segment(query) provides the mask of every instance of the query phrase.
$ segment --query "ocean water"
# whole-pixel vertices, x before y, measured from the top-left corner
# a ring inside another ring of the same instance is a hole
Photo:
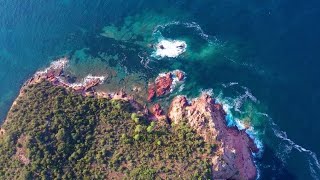
[[[147,83],[160,73],[169,70],[182,69],[187,75],[186,82],[174,90],[173,95],[184,94],[191,98],[197,96],[203,91],[212,93],[223,105],[228,114],[227,118],[229,126],[251,126],[247,131],[254,139],[261,149],[260,153],[254,156],[260,174],[259,179],[320,179],[320,144],[318,138],[320,134],[320,123],[318,115],[320,104],[320,56],[319,52],[320,32],[320,3],[315,0],[303,1],[295,0],[261,1],[245,0],[220,1],[162,0],[158,1],[136,0],[99,0],[95,1],[83,0],[40,0],[36,1],[0,0],[0,120],[4,119],[23,82],[38,70],[47,66],[54,60],[63,56],[69,57],[70,61],[68,72],[76,78],[70,80],[77,82],[89,74],[107,77],[104,84],[97,88],[113,91],[122,88],[143,100]],[[154,50],[150,44],[157,44],[161,39],[180,40],[187,43],[187,50],[177,58],[153,57]],[[133,87],[142,87],[140,94],[133,91]],[[158,100],[164,103],[169,101],[173,96]]]

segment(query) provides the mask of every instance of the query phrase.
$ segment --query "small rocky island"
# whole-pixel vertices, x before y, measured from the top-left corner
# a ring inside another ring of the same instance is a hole
[[[168,109],[155,102],[155,98],[169,95],[176,83],[184,81],[186,73],[177,70],[161,74],[154,81],[149,83],[148,94],[146,98],[150,106],[139,103],[131,96],[122,91],[114,93],[96,91],[94,87],[103,82],[105,77],[88,76],[81,84],[69,83],[63,71],[68,59],[63,58],[53,63],[45,70],[37,73],[22,87],[19,95],[13,104],[0,130],[0,179],[134,179],[255,179],[257,175],[257,170],[251,154],[259,152],[253,141],[245,132],[234,127],[227,127],[225,120],[225,113],[221,104],[216,103],[213,97],[205,93],[194,99],[188,99],[184,96],[178,96],[173,99]]]

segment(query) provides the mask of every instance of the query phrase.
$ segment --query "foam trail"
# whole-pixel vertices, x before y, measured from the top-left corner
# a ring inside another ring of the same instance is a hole
[[[320,166],[319,161],[316,154],[310,150],[307,149],[295,143],[290,139],[288,138],[286,133],[280,130],[278,126],[274,123],[268,115],[269,114],[257,112],[256,114],[259,115],[264,116],[269,119],[270,123],[272,127],[271,128],[276,136],[277,137],[284,141],[288,143],[285,148],[283,153],[279,154],[280,158],[284,163],[285,161],[285,157],[281,157],[284,154],[289,155],[293,148],[300,152],[305,153],[308,155],[308,160],[311,174],[314,179],[319,179],[320,175]],[[248,88],[242,86],[242,88],[246,91],[241,95],[236,98],[237,99],[226,98],[222,100],[220,100],[224,106],[225,111],[228,112],[233,108],[236,111],[241,113],[240,109],[244,101],[248,99],[256,103],[260,103],[259,102],[256,97],[254,97]],[[235,125],[239,128],[242,128],[241,122],[236,119],[232,116],[232,114],[227,113],[227,120],[229,125]],[[254,131],[250,132],[251,131],[250,129],[248,133],[250,137],[252,135],[253,139],[256,140],[255,136]],[[256,145],[258,146],[262,145],[260,141],[255,141]]]
[[[249,127],[242,122],[239,118],[234,117],[231,111],[232,109],[238,112],[241,112],[240,109],[245,101],[248,99],[256,103],[258,102],[257,98],[252,95],[248,88],[244,87],[241,87],[245,90],[244,94],[241,95],[234,99],[232,98],[222,98],[222,92],[218,95],[216,99],[218,103],[222,104],[223,108],[226,113],[226,122],[229,127],[231,126],[235,126],[236,127],[240,130],[244,130],[244,128],[246,132],[253,140],[255,144],[258,148],[259,152],[255,154],[252,154],[256,157],[260,157],[262,156],[264,147],[262,142],[259,138],[258,132],[251,126]],[[232,86],[234,85],[238,85],[238,83],[236,82],[232,82],[228,84]]]
[[[86,86],[94,81],[98,80],[100,85],[101,84],[104,82],[104,81],[106,77],[104,76],[94,76],[89,74],[89,75],[86,76],[82,81],[83,82],[77,83],[73,83],[68,85],[73,88],[79,87],[83,87]]]
[[[277,123],[276,125],[270,118],[270,124],[272,125],[272,129],[275,135],[282,140],[288,143],[289,143],[290,147],[288,147],[288,151],[289,150],[287,153],[289,154],[293,148],[299,151],[299,152],[303,152],[307,154],[309,158],[308,160],[311,174],[314,179],[319,179],[320,175],[320,166],[319,161],[317,157],[316,153],[301,146],[297,144],[287,137],[287,134],[283,131],[279,130]]]
[[[169,26],[176,25],[182,25],[187,28],[195,29],[198,33],[204,40],[208,41],[209,44],[213,43],[212,42],[209,37],[209,35],[204,32],[200,25],[195,22],[183,22],[177,21],[174,21],[167,23],[163,25],[158,25],[154,28],[153,33],[153,34],[157,34],[155,33],[160,32],[160,28],[164,29]]]
[[[183,83],[186,77],[186,73],[180,70],[176,70],[172,71],[172,78],[173,78],[171,90],[170,89],[171,93],[178,85],[183,85],[182,83]],[[176,75],[179,71],[184,75],[183,79],[180,80],[178,76]],[[183,86],[179,86],[181,87]]]
[[[149,63],[153,61],[153,59],[152,61],[149,57],[145,57],[139,53],[138,56],[141,60],[140,59],[140,64],[141,64],[147,69],[154,69],[149,66]]]
[[[229,82],[228,84],[224,84],[223,82],[222,86],[225,88],[226,88],[236,85],[240,84],[237,82]]]
[[[234,117],[231,111],[231,109],[235,109],[238,104],[236,103],[234,103],[239,101],[239,100],[243,101],[245,98],[250,97],[255,97],[248,91],[250,90],[246,89],[246,94],[245,92],[244,96],[239,96],[243,98],[233,100],[234,102],[230,103],[230,100],[228,99],[223,99],[221,98],[221,94],[217,96],[216,101],[218,102],[216,103],[222,104],[222,106],[224,110],[226,113],[225,119],[226,119],[227,126],[232,127],[230,126],[234,126],[236,127],[240,130],[244,130],[244,128],[246,132],[254,142],[257,147],[258,147],[259,151],[258,153],[252,155],[259,157],[262,155],[264,147],[262,142],[258,137],[258,135],[253,126],[249,127],[248,127],[244,124],[238,118]],[[213,90],[211,89],[207,89],[209,90],[201,90],[201,93],[205,93],[211,96],[213,96]],[[251,98],[255,100],[257,99],[255,98]],[[240,108],[240,105],[239,107],[236,108]]]
[[[37,71],[35,74],[36,76],[39,75],[48,73],[48,71],[55,69],[64,69],[67,65],[69,61],[66,57],[62,58],[61,58],[50,63],[50,66],[45,69],[41,71]]]

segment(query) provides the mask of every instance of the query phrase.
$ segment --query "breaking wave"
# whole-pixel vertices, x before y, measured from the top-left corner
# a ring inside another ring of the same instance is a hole
[[[41,71],[37,71],[35,74],[35,75],[39,75],[48,73],[49,70],[56,69],[64,69],[68,64],[69,60],[65,57],[63,58],[61,58],[50,63],[50,66],[45,69]]]
[[[309,166],[311,176],[315,179],[319,179],[320,175],[320,165],[319,160],[316,153],[297,144],[287,136],[286,132],[282,131],[279,127],[272,119],[268,114],[259,112],[253,112],[255,115],[266,118],[265,126],[270,128],[275,136],[280,140],[279,144],[274,147],[278,148],[276,151],[276,156],[281,160],[283,164],[285,164],[291,153],[295,150],[300,153],[302,153],[306,155]],[[239,86],[245,91],[235,98],[227,97],[223,97],[222,91],[217,97],[217,101],[222,104],[224,109],[227,113],[226,118],[228,126],[235,126],[239,128],[239,129],[243,129],[248,128],[238,118],[233,116],[232,111],[237,112],[241,114],[246,112],[242,111],[242,107],[248,100],[256,104],[260,104],[258,100],[250,91],[247,87]],[[257,138],[259,131],[255,130],[253,126],[249,126],[251,127],[245,130],[254,140],[259,149],[262,149],[263,147],[262,141]],[[238,87],[239,84],[235,82],[231,82],[226,84],[222,84],[223,87],[226,88],[237,85]],[[263,155],[259,153],[258,156]]]
[[[84,78],[83,79],[81,82],[77,83],[72,83],[68,85],[73,88],[79,87],[83,87],[87,86],[94,81],[99,81],[99,84],[102,84],[104,81],[106,77],[104,76],[95,76],[88,74],[90,75],[88,75]]]
[[[157,58],[165,58],[163,57],[175,58],[177,57],[186,51],[187,47],[187,45],[185,41],[177,40],[164,39],[160,39],[160,41],[155,46],[155,52],[153,52],[151,56]]]
[[[248,89],[246,89],[246,93],[234,99],[230,98],[223,98],[221,93],[217,96],[215,96],[216,100],[216,102],[222,105],[224,110],[226,113],[226,122],[229,127],[234,126],[238,128],[240,130],[245,130],[248,135],[254,140],[254,142],[259,149],[259,153],[253,155],[257,156],[261,156],[263,152],[263,144],[258,135],[258,133],[254,128],[253,126],[249,126],[245,124],[238,118],[233,115],[232,110],[233,109],[240,109],[241,106],[246,99],[247,98],[253,99],[253,100],[257,101],[255,97],[252,95]],[[209,89],[205,90],[201,90],[201,93],[205,93],[210,95],[211,97],[214,94],[212,89]]]
[[[65,78],[61,76],[62,72],[67,65],[68,65],[69,61],[66,57],[62,58],[61,58],[52,62],[51,63],[49,67],[41,71],[37,71],[34,76],[36,77],[37,76],[45,75],[56,70],[60,71],[59,73],[54,75],[57,81],[65,86],[73,88],[87,87],[88,86],[91,84],[102,84],[106,78],[105,76],[94,76],[90,74],[83,78],[81,82],[73,83],[69,83]]]

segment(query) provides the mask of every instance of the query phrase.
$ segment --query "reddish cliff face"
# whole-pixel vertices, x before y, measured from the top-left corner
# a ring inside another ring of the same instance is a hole
[[[225,117],[225,113],[220,105],[215,103],[213,99],[209,95],[203,94],[202,96],[194,100],[189,104],[187,100],[184,96],[179,96],[174,99],[171,104],[168,115],[172,122],[176,124],[181,123],[182,119],[185,119],[190,126],[208,142],[217,144],[216,153],[212,157],[212,161],[213,179],[255,179],[257,175],[257,171],[252,158],[252,152],[257,151],[257,149],[252,141],[244,131],[240,131],[236,128],[230,128],[226,126]]]
[[[173,80],[172,75],[172,73],[170,72],[168,73],[167,73],[163,76],[161,76],[157,78],[155,84],[156,82],[156,93],[157,97],[163,96],[164,95],[170,92]]]

